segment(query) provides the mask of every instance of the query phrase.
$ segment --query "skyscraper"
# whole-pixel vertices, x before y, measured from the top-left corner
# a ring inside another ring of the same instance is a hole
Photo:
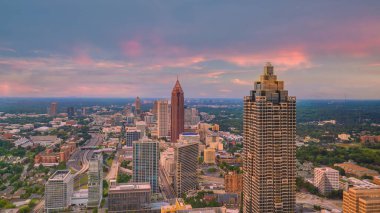
[[[71,118],[75,116],[75,108],[73,107],[69,107],[68,106],[67,111],[68,118]]]
[[[52,116],[58,115],[57,114],[57,109],[58,105],[57,102],[52,102],[50,105],[49,111],[49,115]]]
[[[71,197],[73,192],[74,179],[69,170],[57,170],[48,180],[45,185],[45,212],[58,212],[66,208],[71,205]]]
[[[175,149],[174,156],[175,166],[174,187],[177,197],[182,197],[185,192],[186,194],[189,190],[193,190],[197,188],[197,170],[198,148],[198,143],[194,142],[186,143],[182,142],[176,144]]]
[[[141,99],[138,97],[136,97],[135,102],[135,109],[136,115],[140,115],[141,113]]]
[[[177,79],[176,83],[172,91],[171,102],[171,142],[177,142],[181,133],[184,132],[184,93],[180,84],[179,80]]]
[[[166,100],[158,100],[157,103],[157,122],[158,126],[157,127],[158,133],[158,137],[160,138],[165,137],[169,135],[169,114],[168,101]]]
[[[243,212],[295,212],[295,191],[296,187],[295,182],[296,177],[295,154],[296,118],[296,98],[288,95],[288,91],[284,89],[284,81],[278,81],[271,64],[267,63],[264,68],[264,73],[260,76],[260,80],[254,83],[254,90],[251,91],[250,96],[244,97],[244,123],[243,127],[244,135],[244,157],[243,162],[244,176],[243,180],[244,184]]]
[[[99,153],[93,155],[89,162],[88,179],[88,207],[99,207],[100,204],[102,199],[103,191],[103,158],[101,153]]]
[[[149,182],[151,186],[152,193],[159,193],[158,169],[159,161],[160,157],[159,142],[145,139],[141,139],[141,140],[133,142],[133,182]]]

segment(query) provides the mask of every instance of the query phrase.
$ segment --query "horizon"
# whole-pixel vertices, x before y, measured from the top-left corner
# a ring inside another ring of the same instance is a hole
[[[163,4],[159,1],[117,1],[113,2],[83,1],[43,1],[39,2],[19,1],[2,1],[0,9],[0,96],[15,97],[72,97],[109,97],[142,96],[168,97],[178,75],[186,96],[208,98],[233,98],[247,95],[260,75],[266,62],[271,61],[279,80],[283,80],[290,95],[303,99],[380,99],[380,50],[379,1],[369,1],[365,4],[355,1],[334,2],[330,1],[304,2],[290,0],[285,2],[242,1],[238,5],[227,1],[193,3],[189,2],[167,1]]]

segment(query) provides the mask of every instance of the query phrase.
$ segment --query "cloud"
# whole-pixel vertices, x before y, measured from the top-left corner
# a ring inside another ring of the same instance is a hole
[[[233,84],[242,85],[252,85],[252,83],[248,81],[240,80],[242,79],[234,78],[236,79],[232,79],[231,81]]]

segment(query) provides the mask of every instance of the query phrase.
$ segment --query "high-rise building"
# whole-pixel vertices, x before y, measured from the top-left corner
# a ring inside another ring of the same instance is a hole
[[[348,191],[344,191],[343,194],[343,205],[342,205],[344,213],[376,213],[380,212],[380,187],[376,188],[358,187],[353,187],[348,189]]]
[[[92,156],[89,162],[88,179],[88,201],[87,206],[90,207],[99,207],[102,200],[103,190],[103,158],[101,153],[97,153]]]
[[[177,79],[176,83],[172,91],[171,100],[171,142],[177,142],[181,133],[184,132],[184,93],[180,84],[179,80]]]
[[[50,105],[49,111],[49,115],[52,116],[58,115],[57,114],[58,103],[56,102],[52,102]]]
[[[73,175],[71,175],[70,171],[66,170],[58,170],[49,178],[45,185],[45,210],[47,213],[60,211],[65,209],[71,205],[71,197],[73,193],[74,180]]]
[[[186,193],[191,190],[196,190],[198,182],[197,181],[197,170],[198,148],[198,142],[184,143],[181,142],[176,144],[174,152],[175,171],[174,182],[174,189],[176,193],[177,197],[182,197],[184,193]]]
[[[243,175],[234,171],[233,172],[229,172],[224,176],[225,190],[226,192],[231,193],[239,193],[242,191],[243,185]]]
[[[140,129],[140,138],[142,138],[146,136],[146,129],[147,125],[145,121],[137,121],[136,123],[136,127],[139,131]]]
[[[209,164],[215,164],[215,154],[216,152],[214,148],[208,148],[204,149],[204,163]]]
[[[158,100],[155,100],[153,103],[152,113],[157,119],[158,107]]]
[[[136,115],[140,115],[141,113],[141,99],[138,97],[136,97],[135,102],[135,111]]]
[[[71,118],[75,116],[75,108],[73,107],[69,107],[68,106],[67,111],[68,118]]]
[[[126,146],[131,147],[132,147],[132,143],[133,141],[137,141],[139,140],[141,135],[141,131],[137,129],[134,129],[130,128],[125,132],[126,142]]]
[[[169,114],[168,101],[166,100],[158,100],[157,103],[157,126],[158,136],[159,138],[166,137],[169,135]]]
[[[271,64],[267,63],[264,68],[264,73],[260,76],[260,80],[254,83],[254,90],[251,91],[250,96],[244,97],[244,116],[243,123],[244,153],[243,168],[244,172],[243,207],[243,212],[295,212],[296,168],[295,160],[296,112],[296,98],[288,95],[288,91],[284,89],[284,81],[278,81]]]
[[[200,117],[196,108],[185,108],[184,115],[185,122],[185,126],[190,127],[188,126],[197,125],[200,121]]]
[[[339,171],[336,170],[328,167],[324,167],[320,168],[315,168],[314,171],[314,186],[318,188],[320,193],[324,194],[325,195],[329,193],[334,190],[339,190]]]
[[[150,207],[151,192],[150,183],[132,183],[134,182],[119,184],[114,180],[110,180],[110,186],[108,196],[108,212],[140,212],[135,210],[139,210],[146,209]]]
[[[152,193],[158,193],[159,191],[158,169],[160,156],[159,143],[158,141],[154,141],[145,138],[133,142],[133,182],[149,182],[151,186]]]

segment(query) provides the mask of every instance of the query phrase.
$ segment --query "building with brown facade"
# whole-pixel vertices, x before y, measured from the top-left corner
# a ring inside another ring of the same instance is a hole
[[[175,142],[179,139],[179,135],[184,132],[184,93],[180,84],[179,80],[177,79],[176,83],[172,91],[171,100],[171,142]]]
[[[243,212],[247,213],[260,212],[295,212],[296,176],[295,152],[296,122],[296,98],[288,95],[288,91],[284,89],[284,82],[277,80],[277,76],[274,73],[274,68],[269,62],[264,66],[264,71],[259,80],[254,83],[254,89],[244,99],[243,133],[244,141],[243,166],[244,173],[243,178],[244,183],[243,196]]]
[[[228,172],[224,177],[225,191],[229,193],[239,193],[242,191],[243,187],[243,175],[238,173],[235,171],[231,172]]]
[[[334,164],[334,166],[342,168],[345,172],[346,174],[350,174],[356,176],[356,177],[371,176],[378,176],[379,174],[377,171],[373,170],[363,167],[351,162],[344,162],[346,163]]]
[[[343,192],[343,212],[346,213],[376,213],[380,212],[380,188],[366,188],[355,187],[351,188],[347,191]]]

